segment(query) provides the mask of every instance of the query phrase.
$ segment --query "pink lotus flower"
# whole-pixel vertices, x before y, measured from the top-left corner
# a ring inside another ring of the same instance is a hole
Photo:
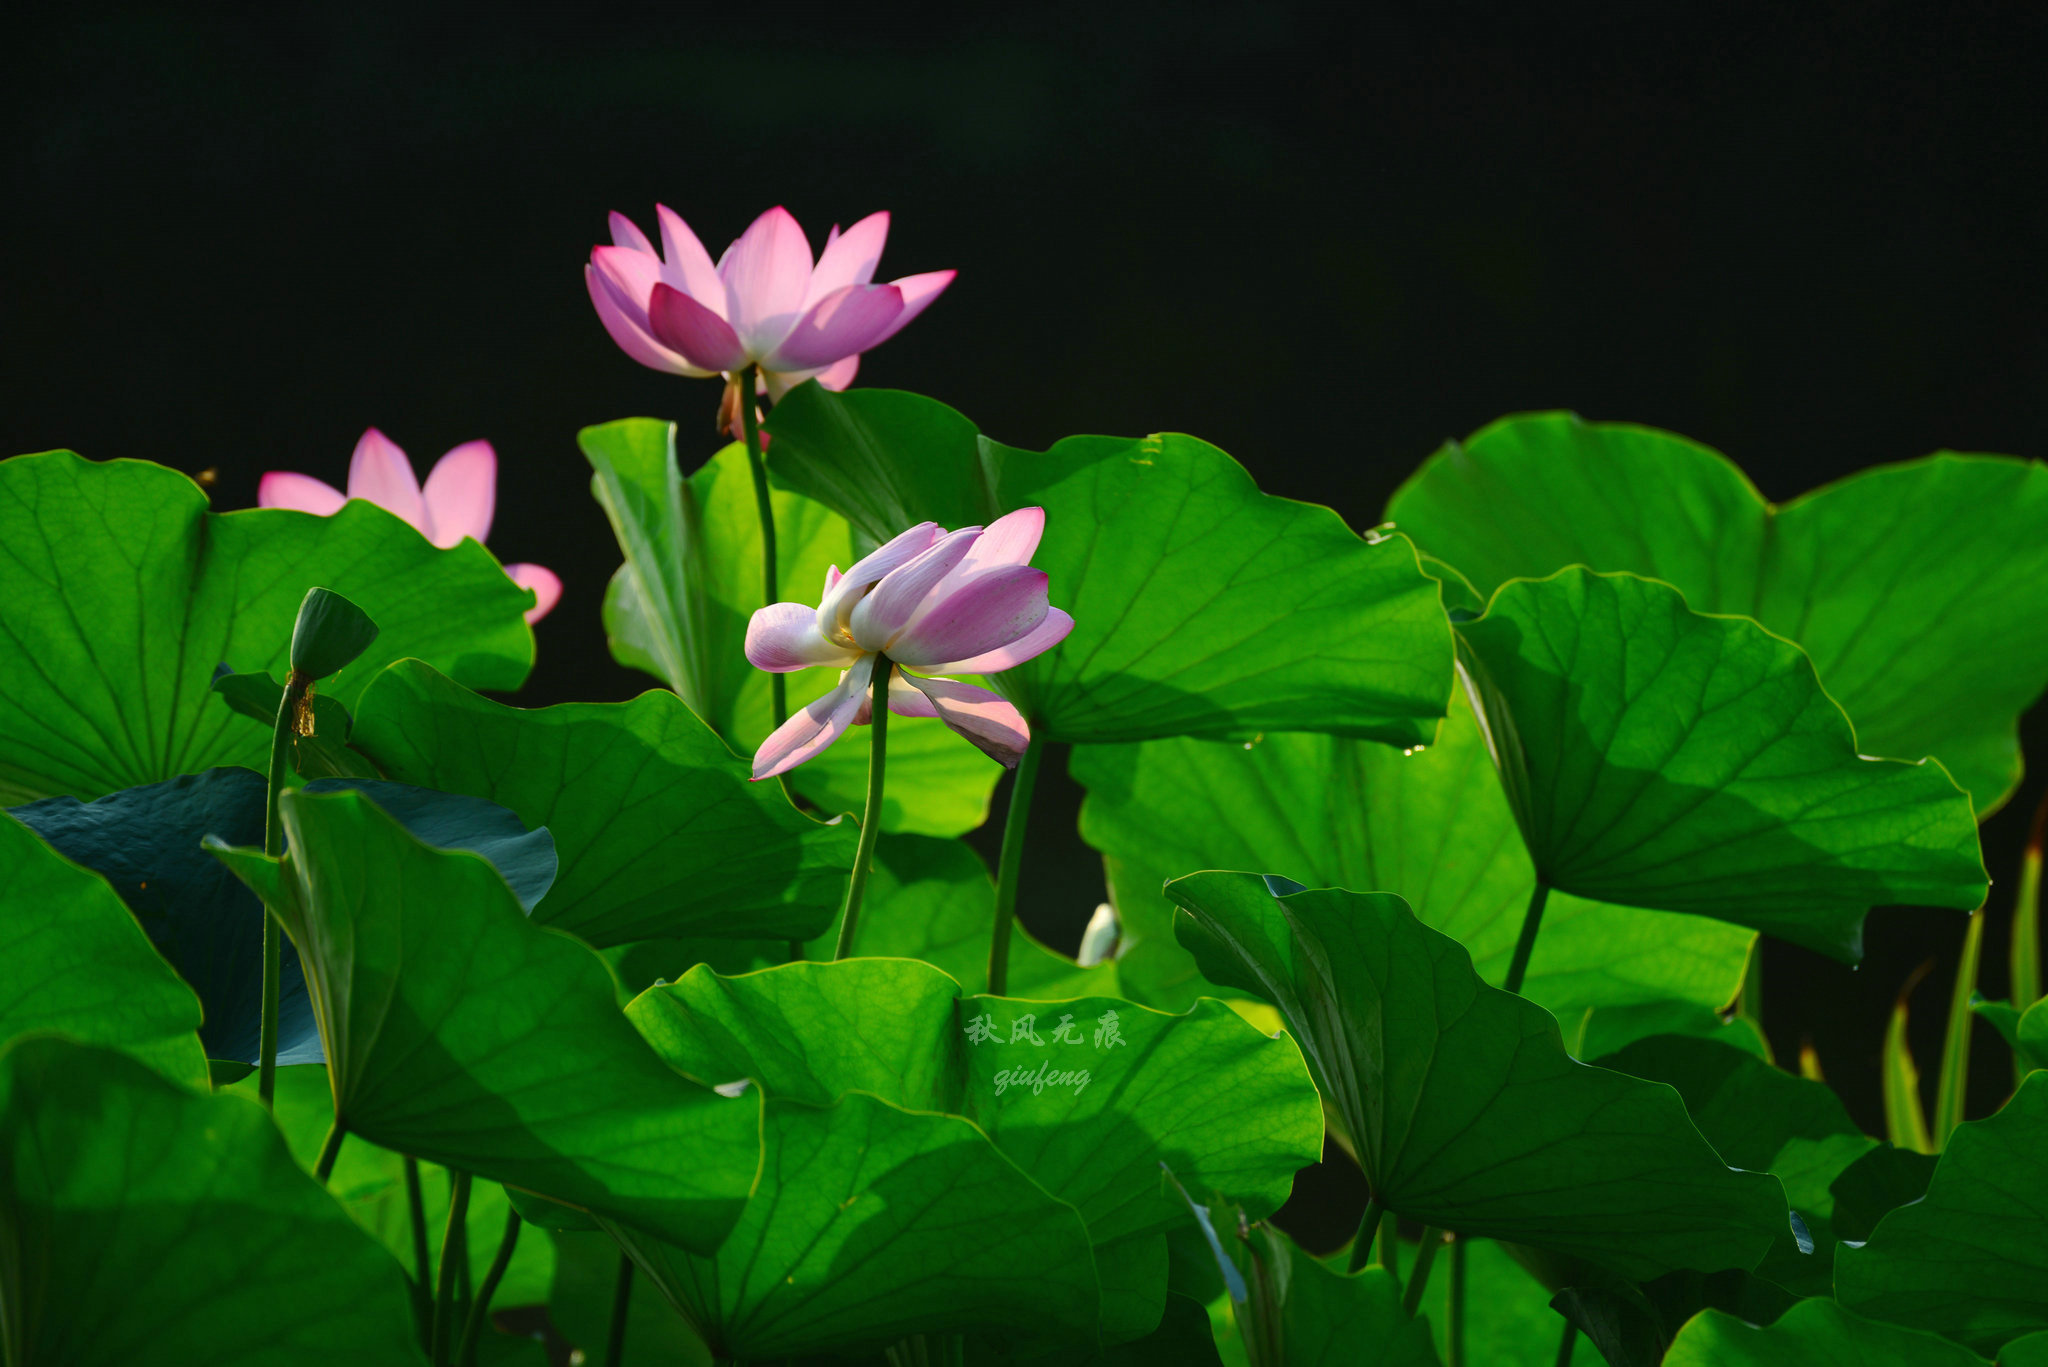
[[[923,311],[954,279],[952,270],[908,276],[886,284],[872,283],[889,225],[887,212],[873,213],[842,234],[835,226],[815,265],[803,229],[781,206],[763,213],[715,264],[688,225],[667,206],[657,206],[662,254],[633,222],[617,212],[609,216],[614,245],[595,247],[585,277],[590,296],[607,330],[626,353],[651,368],[698,378],[760,366],[762,390],[775,399],[810,377],[831,389],[843,389],[854,380],[860,353],[882,343]]]
[[[365,499],[399,516],[439,547],[450,548],[469,536],[483,543],[494,519],[496,456],[488,441],[472,441],[455,447],[439,459],[422,488],[405,453],[373,426],[359,439],[352,457],[346,494],[311,476],[293,472],[268,471],[259,482],[259,507],[292,509],[324,516],[337,512],[348,499]],[[538,565],[517,563],[503,566],[515,583],[536,593],[536,604],[524,613],[529,624],[545,616],[561,597],[562,585],[556,574]]]
[[[1057,645],[1073,627],[1072,617],[1047,603],[1047,574],[1028,565],[1043,532],[1044,511],[1036,507],[1014,511],[989,525],[948,532],[933,522],[922,523],[894,538],[841,574],[835,566],[827,573],[821,606],[777,602],[752,614],[745,651],[754,666],[775,673],[832,665],[844,670],[838,686],[794,715],[762,744],[753,761],[753,779],[771,778],[814,757],[853,725],[870,724],[872,676],[878,656],[890,660],[889,709],[908,718],[935,716],[1004,765],[1015,766],[1030,741],[1028,726],[1014,706],[988,690],[946,678],[918,677],[902,672],[988,674],[1011,668]]]

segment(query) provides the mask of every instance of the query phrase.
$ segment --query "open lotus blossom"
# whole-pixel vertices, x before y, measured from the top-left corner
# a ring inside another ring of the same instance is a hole
[[[784,207],[766,211],[714,262],[684,219],[665,206],[657,206],[662,252],[631,220],[615,212],[609,216],[614,245],[595,248],[585,274],[590,297],[607,330],[626,353],[651,368],[696,377],[735,373],[752,364],[760,367],[760,389],[774,399],[814,376],[827,388],[844,389],[855,377],[860,354],[886,340],[923,311],[957,274],[951,269],[909,276],[884,284],[872,283],[890,223],[888,212],[871,213],[843,233],[835,226],[815,264],[804,231]]]
[[[756,667],[777,673],[829,665],[843,670],[839,685],[794,715],[762,744],[753,761],[755,780],[778,775],[814,757],[853,725],[870,724],[872,676],[879,656],[890,661],[889,710],[905,717],[936,717],[1006,766],[1015,766],[1030,741],[1028,726],[1015,707],[987,689],[932,675],[997,673],[1029,660],[1058,644],[1074,626],[1071,616],[1048,605],[1047,574],[1028,565],[1043,532],[1044,511],[1035,507],[1011,512],[988,526],[947,531],[931,521],[915,525],[841,573],[833,566],[826,577],[820,606],[778,602],[753,613],[746,639],[746,656]]]
[[[295,472],[268,471],[259,482],[259,507],[292,509],[324,516],[337,512],[350,499],[365,499],[401,517],[439,547],[450,548],[469,536],[483,543],[489,531],[495,510],[496,456],[488,441],[471,441],[453,448],[438,461],[422,487],[405,452],[373,426],[360,437],[352,456],[346,494],[315,477]],[[536,604],[524,613],[529,624],[546,615],[561,597],[562,583],[553,572],[537,565],[516,562],[503,567],[515,583],[536,593]]]

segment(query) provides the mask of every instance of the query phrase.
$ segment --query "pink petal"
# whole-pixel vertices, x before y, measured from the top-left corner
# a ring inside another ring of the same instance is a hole
[[[1045,520],[1043,507],[1027,507],[1008,513],[990,523],[958,570],[961,577],[1001,566],[1028,564],[1041,541]]]
[[[828,367],[817,370],[779,372],[765,369],[761,370],[761,389],[777,402],[799,385],[811,379],[816,379],[824,387],[838,392],[850,386],[858,371],[860,359],[858,353],[848,356]]]
[[[910,682],[901,672],[893,668],[889,688],[889,710],[896,715],[913,718],[926,719],[938,716],[937,710],[927,696]],[[870,725],[872,721],[872,693],[870,689],[855,719],[854,725]]]
[[[839,582],[842,576],[838,568],[835,564],[828,567],[821,596],[829,595]]]
[[[323,481],[297,472],[272,471],[263,475],[259,481],[258,506],[264,508],[283,508],[326,516],[338,511],[346,501],[346,495]]]
[[[777,347],[761,362],[765,368],[778,372],[819,369],[860,352],[892,331],[894,321],[903,309],[901,294],[894,286],[852,284],[827,296],[804,314]]]
[[[453,547],[469,536],[482,543],[487,537],[493,518],[497,464],[494,450],[488,441],[468,442],[450,450],[436,464],[424,485],[423,498],[429,539],[438,547]]]
[[[931,672],[942,674],[993,674],[1012,668],[1033,658],[1058,645],[1072,630],[1074,623],[1070,615],[1055,607],[1049,607],[1044,620],[1027,635],[1010,644],[968,659],[931,666]]]
[[[888,652],[894,639],[925,604],[931,592],[969,552],[982,532],[978,526],[954,531],[911,560],[889,571],[852,609],[847,627],[862,650]]]
[[[881,336],[869,344],[870,348],[894,335],[923,312],[956,277],[957,271],[945,270],[900,278],[890,283],[902,292],[905,307]]]
[[[657,205],[657,212],[666,268],[664,275],[671,282],[716,312],[724,306],[726,295],[725,286],[707,251],[683,219],[665,205]]]
[[[969,660],[1026,638],[1048,616],[1046,573],[1028,566],[1005,566],[980,575],[945,598],[921,611],[888,647],[891,658],[912,669],[926,669],[945,661]]]
[[[505,571],[517,585],[535,592],[536,604],[525,611],[524,618],[530,624],[536,622],[549,613],[561,598],[562,584],[558,576],[546,568],[531,563],[512,563],[504,566]]]
[[[630,298],[614,276],[593,265],[585,268],[587,289],[602,323],[615,342],[633,359],[650,368],[696,378],[707,377],[716,373],[693,365],[680,354],[658,342],[647,328],[644,304]]]
[[[803,603],[776,603],[755,611],[750,619],[744,647],[747,660],[759,669],[780,673],[827,665],[843,669],[851,666],[861,652],[825,639],[819,632],[816,612]]]
[[[812,269],[811,251],[800,227],[787,210],[779,206],[762,214],[728,250],[718,269],[726,288],[726,315],[738,337],[744,341],[747,359],[758,359],[773,351],[796,321],[807,292]]]
[[[388,510],[422,531],[426,531],[425,510],[416,476],[405,453],[373,426],[366,431],[356,446],[351,462],[347,491],[349,498],[362,498]]]
[[[642,230],[628,217],[613,210],[609,216],[609,227],[615,247],[655,255],[655,248]]]
[[[657,341],[681,354],[690,363],[712,372],[733,371],[748,363],[749,358],[733,329],[723,318],[692,297],[663,282],[654,286],[649,307],[649,326]]]
[[[873,657],[869,655],[852,666],[838,686],[794,714],[765,741],[754,756],[752,778],[757,782],[783,773],[822,752],[851,726],[866,696],[873,669]]]
[[[813,270],[804,304],[809,307],[845,285],[867,283],[873,280],[886,239],[890,223],[890,213],[882,211],[863,218],[842,234],[835,230]]]
[[[817,612],[818,631],[829,638],[847,630],[851,613],[862,595],[893,570],[907,563],[936,543],[945,533],[935,522],[924,522],[914,526],[855,563],[826,593]]]
[[[924,679],[911,677],[910,682],[930,698],[938,715],[948,726],[1006,767],[1015,767],[1031,740],[1028,725],[1014,706],[988,690],[947,679]]]
[[[815,376],[821,386],[829,390],[842,391],[852,384],[859,367],[860,357],[856,354],[849,356],[827,368]]]

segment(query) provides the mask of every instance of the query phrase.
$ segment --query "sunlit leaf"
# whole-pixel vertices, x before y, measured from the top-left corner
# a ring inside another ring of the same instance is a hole
[[[1676,585],[1696,611],[1747,615],[1805,647],[1827,689],[1853,719],[1863,752],[1911,760],[1934,754],[1973,797],[1980,820],[2002,805],[2020,779],[2017,716],[2048,686],[2048,546],[2037,530],[2048,516],[2048,468],[2012,458],[1947,454],[1871,469],[1774,508],[1722,455],[1670,433],[1549,413],[1510,417],[1440,451],[1392,498],[1387,515],[1425,550],[1456,565],[1484,595],[1513,577],[1543,577],[1569,565],[1642,574]]]
[[[1655,581],[1569,569],[1545,581],[1513,581],[1496,592],[1485,617],[1458,626],[1462,652],[1507,792],[1539,875],[1549,886],[1596,900],[1715,916],[1853,961],[1860,953],[1861,923],[1869,906],[1897,903],[1971,910],[1982,903],[1987,886],[1968,800],[1938,764],[1872,760],[1859,754],[1850,725],[1798,648],[1745,620],[1694,614],[1676,591]]]
[[[1760,1327],[1718,1310],[1707,1310],[1685,1324],[1664,1359],[1665,1367],[1989,1367],[1978,1355],[1934,1335],[1866,1319],[1822,1298],[1802,1301],[1768,1327]]]
[[[1634,1279],[1682,1268],[1704,1271],[1755,1266],[1788,1216],[1776,1178],[1730,1170],[1707,1145],[1670,1089],[1570,1059],[1553,1016],[1535,1004],[1484,985],[1459,944],[1421,924],[1398,896],[1326,890],[1277,895],[1262,876],[1204,872],[1170,883],[1169,894],[1185,912],[1176,929],[1209,979],[1271,1000],[1301,1045],[1319,1089],[1346,1126],[1374,1196],[1392,1211],[1459,1233],[1511,1239],[1582,1257]]]
[[[319,584],[347,594],[377,622],[380,632],[366,656],[319,687],[347,705],[381,665],[406,656],[422,657],[476,687],[515,689],[531,667],[534,640],[522,617],[529,596],[507,578],[491,555],[472,541],[441,551],[396,516],[359,499],[329,518],[280,509],[211,514],[201,489],[176,471],[138,461],[89,462],[65,451],[0,461],[0,805],[64,794],[88,798],[222,765],[265,766],[271,731],[221,704],[208,689],[215,667],[284,673],[295,618],[308,588]]]

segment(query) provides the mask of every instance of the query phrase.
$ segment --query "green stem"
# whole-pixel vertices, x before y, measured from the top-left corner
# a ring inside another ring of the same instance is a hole
[[[1425,1226],[1422,1232],[1419,1250],[1403,1298],[1403,1313],[1412,1319],[1419,1311],[1434,1259],[1444,1240],[1443,1230],[1433,1226]]]
[[[339,1115],[335,1117],[326,1136],[317,1160],[314,1176],[324,1186],[330,1175],[347,1130],[346,1123]]]
[[[732,381],[737,388],[744,441],[751,473],[761,534],[763,606],[779,602],[778,573],[778,545],[771,497],[755,406],[755,368],[748,366],[736,373]],[[773,724],[779,728],[788,717],[785,675],[770,673]]]
[[[866,802],[854,866],[851,872],[833,960],[847,959],[852,953],[862,901],[880,829],[883,808],[889,684],[895,668],[885,655],[876,655],[871,690],[871,742]]]
[[[259,1099],[267,1109],[273,1106],[278,1042],[281,965],[283,929],[267,904],[264,909],[262,948],[261,1014],[259,1054]],[[298,705],[305,695],[307,683],[293,672],[284,688],[274,728],[267,778],[265,840],[265,853],[274,858],[283,855],[284,843],[280,805]]]
[[[1975,1018],[1972,1002],[1976,994],[1985,916],[1981,909],[1970,917],[1958,966],[1946,1028],[1941,1066],[1938,1074],[1933,1139],[1937,1150],[1945,1147],[1950,1136],[1964,1118],[1969,1070],[1969,1052]]]
[[[441,1250],[437,1295],[435,1301],[431,1339],[432,1349],[431,1358],[436,1367],[447,1367],[449,1342],[452,1338],[458,1263],[466,1254],[464,1237],[471,1182],[469,1173],[450,1169],[451,1202]]]
[[[1539,878],[1533,891],[1503,986],[1510,994],[1520,992],[1534,948],[1549,890],[1548,885]]]
[[[432,1298],[433,1276],[419,1163],[415,1156],[405,1155],[403,1161],[416,1271],[413,1287],[416,1317],[423,1348],[431,1349]]]
[[[1010,942],[1030,809],[1043,748],[1043,743],[1033,736],[1019,760],[1008,802],[998,868],[994,922],[987,980],[990,995],[1003,995],[1006,990]]]
[[[2023,1015],[2042,995],[2042,962],[2040,942],[2039,907],[2045,829],[2048,825],[2048,792],[2044,795],[2034,814],[2023,859],[2011,930],[2009,965],[2012,1007]],[[2025,1081],[2026,1065],[2015,1057],[2015,1085]]]
[[[628,1255],[621,1248],[608,1334],[605,1367],[620,1367],[623,1357],[631,1292],[633,1284],[634,1266]]]
[[[1464,1355],[1464,1318],[1467,1269],[1466,1264],[1467,1240],[1454,1237],[1451,1247],[1451,1278],[1446,1332],[1447,1358],[1446,1367],[1463,1367]]]
[[[1567,1321],[1564,1327],[1563,1334],[1555,1361],[1557,1367],[1570,1367],[1577,1337],[1577,1330],[1575,1325]]]
[[[1775,1056],[1765,1031],[1763,997],[1764,993],[1762,972],[1763,940],[1760,934],[1753,942],[1746,962],[1744,978],[1737,1004],[1736,1018],[1747,1021],[1755,1031],[1764,1049],[1764,1057],[1767,1062],[1775,1062]]]
[[[1385,1207],[1376,1199],[1369,1199],[1353,1242],[1348,1269],[1352,1274],[1362,1270],[1371,1260],[1374,1239],[1386,1212]]]
[[[487,1317],[489,1304],[512,1259],[520,1234],[523,1222],[516,1210],[509,1210],[504,1234],[468,1314],[457,1356],[458,1367],[473,1367],[481,1326]]]
[[[1380,1267],[1388,1273],[1397,1290],[1400,1284],[1401,1271],[1399,1256],[1400,1252],[1397,1221],[1388,1219],[1381,1224],[1378,1236],[1377,1262]]]

